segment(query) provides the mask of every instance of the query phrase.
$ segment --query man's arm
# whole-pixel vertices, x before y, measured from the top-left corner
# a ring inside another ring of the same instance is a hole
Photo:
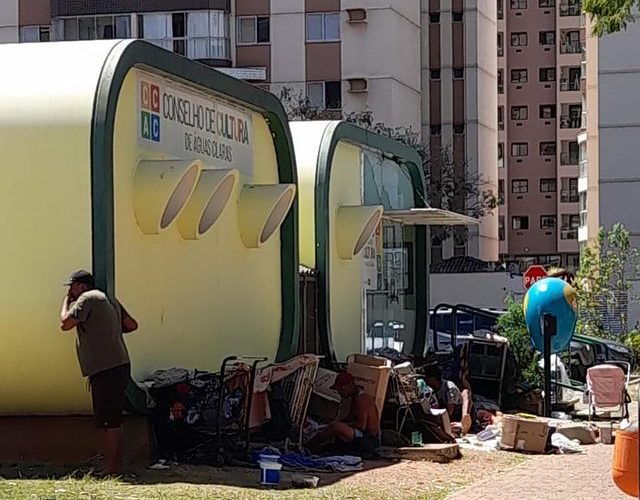
[[[122,333],[130,333],[137,330],[139,326],[137,322],[128,312],[120,303],[120,305],[122,316]]]
[[[355,418],[351,425],[355,428],[363,432],[366,430],[368,421],[369,409],[369,404],[374,403],[366,395],[362,395],[357,398],[356,405],[356,413]]]
[[[63,301],[60,316],[60,327],[62,331],[68,331],[76,327],[78,323],[78,321],[75,317],[70,314],[72,301],[70,299],[69,295],[66,295]]]

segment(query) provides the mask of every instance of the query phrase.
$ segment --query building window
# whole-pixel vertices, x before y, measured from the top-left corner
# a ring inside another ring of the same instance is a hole
[[[498,32],[497,37],[497,39],[498,57],[502,57],[504,54],[504,36],[503,32]]]
[[[504,106],[498,106],[497,114],[498,116],[498,126],[499,130],[504,130]]]
[[[504,17],[504,0],[497,0],[497,18],[498,20],[502,20]]]
[[[498,183],[498,205],[504,205],[505,198],[504,187],[504,180],[499,180]]]
[[[430,23],[439,23],[440,21],[440,13],[438,12],[433,12],[429,14],[429,19]]]
[[[561,0],[560,7],[560,16],[564,17],[567,16],[579,16],[581,13],[581,0]]]
[[[556,142],[540,142],[539,147],[539,152],[540,156],[555,156],[557,152],[557,149]]]
[[[556,227],[556,223],[557,219],[555,215],[541,215],[540,218],[540,228],[544,230],[553,229]]]
[[[510,5],[511,9],[517,9],[515,10],[522,9],[526,9],[527,7],[527,0],[510,0]]]
[[[500,142],[499,144],[498,142],[498,167],[503,169],[504,165],[504,143]]]
[[[551,82],[555,81],[556,77],[556,69],[554,68],[540,68],[539,71],[539,81],[542,82]]]
[[[511,33],[511,46],[513,47],[517,47],[526,46],[528,42],[527,32],[513,32],[515,33]]]
[[[323,109],[336,110],[341,109],[342,105],[341,96],[341,82],[313,82],[307,84],[307,97],[311,105],[319,109]]]
[[[552,119],[556,117],[556,106],[554,105],[540,105],[539,108],[539,115],[540,119]]]
[[[512,219],[512,229],[515,230],[528,230],[529,226],[529,220],[528,216],[513,216]]]
[[[453,12],[452,17],[452,21],[455,22],[462,22],[463,20],[463,13],[461,12]]]
[[[524,194],[528,193],[528,180],[526,179],[515,179],[511,181],[511,189],[513,194]]]
[[[528,118],[528,106],[512,106],[511,109],[511,120],[527,120]]]
[[[498,69],[497,82],[498,80],[498,93],[503,95],[504,91],[504,70],[502,69]]]
[[[237,43],[241,45],[269,43],[270,41],[270,18],[267,16],[252,16],[248,17],[237,17]]]
[[[229,20],[228,14],[222,11],[189,11],[191,12],[157,13],[138,15],[138,36],[158,46],[181,54],[193,59],[230,59]],[[117,29],[118,16],[116,16],[116,33]]]
[[[47,42],[51,40],[51,31],[49,26],[25,26],[20,28],[19,39],[20,43]]]
[[[574,66],[570,67],[566,66],[561,68],[560,89],[562,91],[576,91],[580,90],[581,66]]]
[[[555,178],[542,178],[544,179],[540,179],[540,192],[543,193],[549,193],[556,192],[557,187],[557,183]]]
[[[435,136],[440,136],[441,134],[441,125],[431,125],[430,128],[430,135]]]
[[[539,41],[540,45],[555,45],[555,31],[540,31],[539,34]]]
[[[462,68],[453,68],[453,78],[456,79],[460,79],[464,78],[464,69]]]
[[[512,69],[511,72],[511,82],[514,83],[527,83],[528,79],[528,70],[526,69]]]
[[[528,143],[524,142],[515,142],[511,144],[511,156],[516,157],[523,157],[528,156]]]
[[[581,104],[562,104],[562,114],[560,118],[560,128],[566,128],[575,129],[581,127],[582,109]]]
[[[562,177],[561,180],[561,203],[576,203],[579,201],[578,190],[578,178],[571,177]]]
[[[580,148],[577,141],[561,141],[561,165],[578,165],[580,156]]]
[[[540,8],[556,7],[555,6],[555,0],[539,0],[538,4]]]
[[[503,216],[499,216],[499,240],[504,242],[505,238],[505,217]]]
[[[307,41],[340,41],[340,13],[315,13],[306,15],[306,27],[307,33],[306,37]]]
[[[464,134],[464,124],[454,124],[453,127],[453,132],[454,134],[459,135]]]
[[[577,230],[580,224],[580,218],[579,214],[562,214],[561,224],[561,239],[566,240],[572,240],[577,239]]]
[[[582,49],[580,38],[580,30],[572,30],[568,31],[562,30],[560,36],[561,41],[560,50],[560,54],[576,54],[581,53]]]
[[[430,78],[433,80],[440,80],[441,76],[441,70],[437,69],[435,70],[430,70]]]
[[[55,39],[68,41],[79,40],[113,39],[126,38],[131,38],[131,15],[123,15],[121,16],[87,16],[68,18],[59,18],[54,21],[54,25]]]

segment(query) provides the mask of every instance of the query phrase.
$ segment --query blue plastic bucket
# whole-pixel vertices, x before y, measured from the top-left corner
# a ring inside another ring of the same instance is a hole
[[[258,463],[261,470],[261,484],[268,486],[275,486],[279,484],[280,478],[280,472],[283,466],[278,462],[279,456],[275,455],[262,455],[261,453]]]

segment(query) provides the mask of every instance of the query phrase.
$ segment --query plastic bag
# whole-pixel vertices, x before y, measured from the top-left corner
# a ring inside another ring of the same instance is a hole
[[[580,442],[577,440],[571,440],[562,434],[554,433],[551,438],[551,444],[558,449],[561,454],[576,453],[583,453],[584,451],[580,445]]]

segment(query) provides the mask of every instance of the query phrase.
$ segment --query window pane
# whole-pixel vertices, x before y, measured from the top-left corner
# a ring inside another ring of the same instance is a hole
[[[164,14],[144,14],[143,21],[143,28],[144,38],[152,43],[168,50],[174,50],[170,39],[169,32],[171,25],[171,16]]]
[[[115,34],[116,38],[120,39],[125,38],[131,38],[131,20],[130,16],[115,16]]]
[[[28,26],[20,28],[20,43],[25,43],[40,42],[40,26]]]
[[[210,17],[210,23],[209,30],[210,36],[215,37],[225,37],[228,35],[227,24],[227,19],[224,12],[216,12],[214,11],[209,13]]]
[[[325,103],[327,109],[341,109],[342,105],[341,100],[341,82],[325,82]]]
[[[63,30],[64,36],[64,40],[70,41],[74,40],[78,40],[78,18],[72,18],[70,19],[64,19],[63,24],[64,28]]]
[[[270,42],[270,17],[257,17],[257,43],[266,43]]]
[[[184,37],[186,36],[186,32],[185,13],[176,13],[172,15],[172,36],[175,38]]]
[[[255,43],[256,37],[256,18],[238,18],[238,33],[237,37],[238,43],[245,43],[243,44]]]
[[[340,14],[326,14],[324,28],[325,26],[325,40],[340,40]]]
[[[112,16],[101,16],[96,19],[97,29],[97,39],[113,39],[115,36],[114,20]]]
[[[96,39],[95,18],[91,17],[82,17],[78,19],[79,40],[92,40]]]
[[[322,83],[309,83],[307,86],[307,97],[312,107],[324,108],[324,89]]]
[[[307,40],[315,41],[316,40],[323,40],[323,35],[322,31],[323,29],[323,14],[308,14],[306,17],[306,26]]]
[[[210,32],[209,25],[209,17],[208,12],[205,11],[201,12],[189,12],[187,15],[187,32],[189,37],[208,37]]]

